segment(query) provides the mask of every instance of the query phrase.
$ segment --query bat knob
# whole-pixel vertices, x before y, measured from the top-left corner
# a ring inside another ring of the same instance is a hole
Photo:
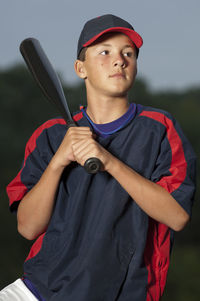
[[[84,165],[85,170],[90,174],[96,174],[101,168],[102,163],[101,162],[99,159],[92,157],[93,158],[89,158],[88,161],[87,159]]]

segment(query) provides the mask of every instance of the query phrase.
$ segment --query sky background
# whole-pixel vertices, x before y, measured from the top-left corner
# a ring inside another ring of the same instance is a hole
[[[178,90],[200,85],[200,0],[128,0],[124,1],[118,0],[100,0],[102,1],[91,0],[0,0],[0,70],[10,67],[16,63],[24,63],[19,50],[20,41],[28,37],[34,37],[39,40],[51,62],[55,69],[59,72],[66,83],[72,84],[76,84],[78,80],[73,67],[76,56],[77,40],[84,24],[87,20],[103,14],[112,13],[125,19],[132,24],[136,31],[143,37],[144,43],[141,49],[138,61],[138,76],[144,77],[148,82],[153,90],[165,90],[169,88]]]

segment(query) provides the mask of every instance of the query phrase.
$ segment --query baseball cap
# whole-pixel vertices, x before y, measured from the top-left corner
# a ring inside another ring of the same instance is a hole
[[[92,19],[86,22],[83,28],[79,38],[77,52],[77,57],[78,57],[81,50],[85,47],[89,46],[105,33],[112,32],[120,32],[128,36],[133,42],[138,49],[142,46],[143,42],[143,40],[141,36],[135,31],[131,24],[119,17],[111,14],[107,14]]]

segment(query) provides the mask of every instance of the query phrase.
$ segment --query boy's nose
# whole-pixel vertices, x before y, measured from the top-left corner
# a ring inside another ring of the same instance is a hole
[[[123,68],[126,66],[126,62],[123,56],[122,55],[118,55],[118,57],[117,55],[114,61],[114,66],[119,66]]]

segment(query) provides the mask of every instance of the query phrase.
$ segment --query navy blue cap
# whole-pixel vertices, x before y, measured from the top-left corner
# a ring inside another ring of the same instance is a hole
[[[120,32],[126,34],[133,42],[138,49],[142,46],[143,42],[142,38],[134,29],[131,24],[124,20],[119,17],[109,14],[108,14],[98,17],[97,17],[86,22],[80,35],[78,43],[77,53],[77,57],[78,57],[81,50],[85,47],[89,46],[101,36],[106,33],[111,32]]]

